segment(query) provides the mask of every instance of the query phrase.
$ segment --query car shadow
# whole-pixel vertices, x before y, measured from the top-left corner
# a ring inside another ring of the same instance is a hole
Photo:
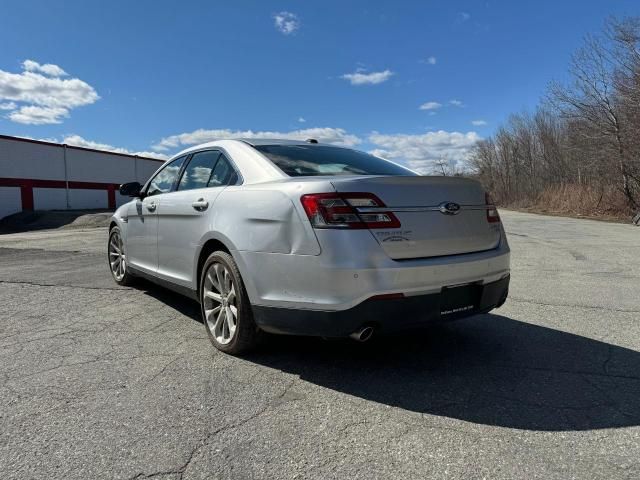
[[[364,344],[348,340],[330,341],[314,338],[287,336],[269,336],[260,348],[243,358],[255,363],[295,375],[307,382],[374,402],[415,412],[448,417],[481,424],[537,431],[574,431],[635,426],[640,425],[640,352],[585,337],[492,314],[485,314],[401,336],[378,337]],[[196,302],[148,283],[143,290],[201,324],[199,307]]]
[[[199,323],[203,323],[201,315],[200,306],[198,302],[185,296],[160,286],[144,278],[136,278],[135,288],[147,295],[163,303],[184,315]]]
[[[272,337],[264,347],[246,358],[256,363],[296,375],[308,382],[371,401],[415,412],[449,417],[480,424],[539,431],[568,431],[624,427],[640,425],[640,353],[632,350],[566,332],[514,320],[504,316],[487,314],[435,327],[408,335],[373,339],[371,343],[359,344],[351,341],[331,342],[299,337]]]

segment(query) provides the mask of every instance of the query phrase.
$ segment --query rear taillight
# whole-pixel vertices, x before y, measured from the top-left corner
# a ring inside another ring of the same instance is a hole
[[[487,219],[488,223],[496,223],[500,222],[500,217],[498,212],[489,194],[485,192],[485,200],[488,207],[486,211]]]
[[[322,193],[320,194],[309,194],[301,196],[301,203],[313,227],[318,228],[346,228],[350,229],[385,228],[400,228],[400,222],[392,212],[383,210],[384,204],[377,196],[369,193]]]

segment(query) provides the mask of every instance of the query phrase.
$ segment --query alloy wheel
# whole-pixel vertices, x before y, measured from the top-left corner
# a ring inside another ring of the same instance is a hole
[[[214,262],[209,267],[204,277],[203,294],[203,303],[205,316],[208,328],[217,342],[223,345],[229,344],[234,337],[237,329],[238,310],[236,288],[232,275],[226,266],[218,262]]]
[[[116,230],[111,233],[108,250],[109,258],[109,262],[112,273],[117,281],[121,281],[124,277],[126,272],[126,258],[123,245],[123,242],[119,231]]]

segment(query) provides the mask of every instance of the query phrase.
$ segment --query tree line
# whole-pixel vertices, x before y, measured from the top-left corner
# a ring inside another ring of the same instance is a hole
[[[601,33],[586,37],[584,44],[572,57],[569,69],[570,81],[564,84],[555,82],[550,85],[547,94],[534,113],[513,114],[490,138],[481,141],[473,148],[470,158],[471,167],[499,204],[507,206],[535,206],[586,214],[609,214],[617,216],[627,216],[640,209],[640,17],[607,20]]]

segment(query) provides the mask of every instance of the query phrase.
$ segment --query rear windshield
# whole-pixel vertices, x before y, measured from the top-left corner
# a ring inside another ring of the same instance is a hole
[[[286,174],[293,177],[298,176],[353,175],[416,175],[415,173],[398,165],[366,153],[343,148],[319,145],[259,145],[254,147],[270,160]]]

